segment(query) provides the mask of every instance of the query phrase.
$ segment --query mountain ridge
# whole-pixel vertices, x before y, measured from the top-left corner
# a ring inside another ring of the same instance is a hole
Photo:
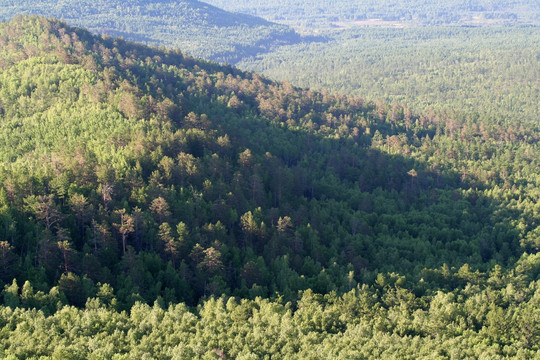
[[[294,31],[283,25],[271,23],[263,19],[248,15],[231,13],[208,4],[195,0],[170,1],[162,0],[125,2],[115,0],[79,1],[76,7],[72,2],[59,2],[49,0],[39,2],[25,1],[6,4],[8,1],[0,2],[0,18],[7,21],[19,13],[34,14],[63,19],[75,25],[82,26],[96,33],[108,33],[114,36],[123,36],[127,39],[152,44],[182,47],[184,51],[196,56],[223,62],[237,62],[241,57],[252,56],[265,51],[279,43],[291,43],[298,42],[300,38]]]
[[[175,221],[181,219],[194,233],[186,245],[188,255],[200,237],[207,248],[215,248],[205,234],[220,221],[221,242],[240,251],[240,263],[273,247],[269,253],[294,259],[294,271],[302,271],[305,260],[324,270],[335,257],[343,270],[352,264],[358,280],[379,269],[400,270],[410,274],[420,267],[447,262],[456,266],[469,258],[483,269],[494,256],[504,263],[521,254],[520,237],[509,228],[507,247],[488,242],[472,230],[445,233],[450,242],[438,256],[430,255],[416,265],[410,247],[416,240],[435,253],[435,238],[424,233],[425,220],[409,229],[402,220],[389,220],[401,214],[414,219],[417,211],[442,212],[440,231],[451,223],[468,221],[446,202],[459,198],[477,226],[491,233],[503,219],[499,214],[486,224],[480,222],[482,212],[491,213],[500,200],[490,200],[473,211],[478,197],[492,185],[479,179],[486,174],[481,167],[472,177],[457,174],[451,163],[438,160],[440,164],[422,164],[423,149],[440,147],[448,153],[456,150],[445,145],[457,126],[454,119],[427,118],[408,113],[407,109],[365,102],[360,98],[294,88],[288,82],[276,83],[236,69],[194,59],[175,50],[161,50],[106,37],[98,37],[50,19],[21,17],[3,26],[5,55],[2,94],[4,170],[1,175],[19,217],[37,210],[39,202],[58,201],[67,218],[74,219],[73,208],[65,200],[82,195],[93,209],[86,215],[106,224],[112,240],[122,238],[122,252],[118,254],[113,246],[104,252],[113,258],[125,256],[126,242],[138,251],[161,248],[158,227],[166,223],[150,209],[154,201],[164,201]],[[514,145],[495,129],[485,130],[475,138],[462,134],[464,141],[481,141],[489,150],[494,142],[504,141],[508,151],[519,145],[529,153],[535,135],[524,129],[508,129],[527,140]],[[146,233],[121,235],[115,228],[116,210],[130,212],[137,208],[146,216]],[[71,221],[66,224],[79,254],[92,237],[82,230],[91,229],[88,217],[78,230]],[[347,219],[336,234],[331,231],[333,221],[321,212],[321,206],[337,206],[335,216]],[[393,249],[398,242],[409,262],[381,262],[386,251]],[[58,229],[48,226],[40,236],[40,215],[35,212],[30,221],[40,239],[58,235]],[[187,267],[197,274],[197,256],[182,255]],[[199,216],[184,209],[178,202],[187,201],[191,211],[202,205]],[[35,183],[25,176],[31,168],[39,169]],[[324,253],[309,242],[325,238]],[[242,279],[227,274],[229,285],[235,288]],[[463,242],[468,244],[456,260],[454,248]],[[279,230],[277,221],[288,217],[290,224]],[[18,189],[30,189],[34,197],[26,199]],[[391,222],[384,227],[378,226],[379,215]],[[302,240],[288,249],[280,242]],[[386,206],[375,206],[377,197],[385,198]],[[48,270],[51,280],[59,275],[54,267]],[[343,247],[356,244],[346,257]],[[410,246],[398,239],[403,236],[410,240]],[[274,258],[268,257],[265,266],[272,266]],[[270,287],[286,288],[267,280]],[[499,185],[504,180],[489,175]],[[530,171],[522,169],[523,176],[531,176]],[[164,260],[171,259],[162,248]],[[81,164],[73,163],[72,158],[79,158]],[[415,158],[400,154],[415,153]]]
[[[495,0],[488,3],[480,1],[447,1],[443,3],[431,0],[397,0],[387,3],[383,3],[376,1],[366,1],[362,3],[356,3],[344,0],[338,1],[314,0],[305,1],[289,0],[276,0],[268,1],[261,5],[259,1],[245,0],[230,2],[222,0],[206,0],[211,4],[230,11],[235,11],[255,15],[292,26],[300,31],[333,31],[351,28],[372,27],[417,27],[449,25],[468,26],[539,26],[540,7],[536,2],[529,0],[521,0],[509,2],[500,0]]]
[[[540,250],[538,219],[538,134],[534,129],[452,118],[452,114],[415,114],[403,106],[366,102],[358,97],[295,88],[289,82],[275,82],[235,68],[195,59],[175,49],[152,48],[107,36],[97,36],[57,20],[22,15],[0,26],[0,288],[0,357],[89,358],[273,358],[280,359],[321,358],[432,357],[434,353],[462,358],[480,356],[533,358],[538,351]]]

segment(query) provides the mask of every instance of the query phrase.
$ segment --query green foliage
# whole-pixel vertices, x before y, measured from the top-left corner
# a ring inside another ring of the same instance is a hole
[[[540,195],[538,125],[530,122],[513,123],[446,112],[417,113],[402,106],[369,102],[359,97],[304,90],[232,68],[195,60],[174,50],[155,49],[89,33],[55,20],[22,16],[0,27],[0,41],[4,42],[0,56],[0,249],[4,308],[0,306],[0,357],[116,358],[255,358],[351,358],[451,356],[477,358],[481,353],[497,357],[530,357],[538,351],[538,227]]]
[[[349,30],[326,34],[323,41],[284,46],[255,59],[245,59],[237,64],[241,67],[260,72],[275,79],[286,79],[298,85],[316,89],[325,88],[343,93],[359,95],[371,101],[379,100],[392,104],[405,104],[404,108],[388,109],[387,115],[402,119],[412,112],[427,114],[444,110],[443,116],[461,116],[478,117],[480,122],[498,121],[512,123],[526,121],[535,126],[540,115],[536,101],[540,96],[540,88],[537,83],[538,65],[537,50],[540,45],[540,30],[536,27],[527,28],[507,27],[466,28],[462,27],[428,27],[399,29],[385,28],[368,28]]]
[[[203,302],[194,310],[182,304],[162,308],[157,301],[153,306],[136,302],[128,311],[119,312],[89,300],[84,310],[66,306],[47,316],[42,311],[14,309],[0,305],[0,356],[23,358],[74,358],[78,359],[131,358],[178,359],[182,358],[211,359],[217,358],[254,359],[265,358],[286,359],[415,358],[429,358],[436,354],[443,358],[478,358],[488,355],[495,358],[510,358],[533,359],[540,349],[538,280],[526,285],[532,279],[525,275],[520,283],[515,281],[515,275],[506,273],[498,287],[485,286],[491,281],[483,273],[481,282],[448,292],[440,291],[430,295],[416,296],[398,284],[386,284],[384,288],[359,286],[341,296],[333,294],[319,295],[308,290],[302,294],[295,306],[278,300],[260,299],[239,301],[235,298],[213,297]]]
[[[296,28],[309,31],[324,28],[337,28],[363,26],[390,26],[461,25],[486,26],[495,25],[538,24],[540,11],[540,6],[535,1],[525,0],[510,1],[496,0],[487,2],[476,0],[470,1],[450,0],[442,2],[435,0],[395,0],[383,2],[374,0],[366,1],[330,0],[270,0],[263,3],[256,0],[239,0],[234,2],[223,0],[206,0],[211,4],[227,10],[259,16],[269,20],[288,24]]]
[[[267,51],[278,44],[297,42],[299,37],[294,31],[285,26],[271,23],[260,18],[225,11],[196,0],[169,1],[165,0],[139,1],[99,0],[95,1],[61,2],[49,0],[36,2],[27,0],[17,2],[2,0],[0,4],[0,19],[9,20],[18,14],[35,14],[59,18],[78,26],[84,27],[101,34],[105,33],[115,36],[123,36],[127,39],[144,43],[179,47],[189,54],[218,61],[232,63],[244,57]]]
[[[10,34],[8,46],[23,49],[19,61],[6,54],[4,66],[2,134],[6,135],[0,156],[4,165],[0,171],[11,236],[5,243],[3,255],[12,273],[27,273],[29,265],[22,265],[25,258],[33,259],[44,291],[62,279],[62,287],[83,286],[60,276],[85,275],[94,282],[112,283],[129,305],[137,295],[150,302],[160,295],[185,300],[222,292],[245,293],[244,286],[259,286],[254,293],[272,294],[274,290],[294,297],[297,291],[312,287],[320,292],[348,290],[351,283],[372,280],[375,272],[397,272],[416,277],[422,268],[435,269],[445,263],[456,269],[467,263],[474,269],[487,270],[496,263],[509,267],[523,251],[537,251],[535,233],[537,217],[537,132],[532,128],[485,122],[475,118],[408,114],[405,108],[369,103],[362,99],[296,89],[287,83],[272,83],[255,75],[192,60],[173,51],[162,51],[94,36],[52,20],[20,17],[4,27]],[[77,96],[67,97],[54,90],[68,86]],[[232,95],[242,100],[242,108],[228,106]],[[166,262],[179,271],[171,277]],[[192,288],[186,295],[180,292],[188,282]],[[160,104],[178,109],[163,113]],[[21,113],[21,98],[29,104]],[[72,303],[85,303],[66,294]],[[19,261],[8,260],[19,253]]]

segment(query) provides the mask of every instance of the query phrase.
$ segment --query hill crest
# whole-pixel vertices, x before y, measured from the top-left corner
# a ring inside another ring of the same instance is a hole
[[[0,19],[8,20],[19,14],[34,14],[63,19],[71,24],[84,27],[95,33],[105,33],[115,36],[122,36],[127,39],[144,43],[180,47],[184,51],[193,55],[216,61],[233,63],[246,56],[254,56],[277,44],[298,42],[299,37],[295,32],[286,26],[273,23],[253,16],[228,12],[203,2],[192,0],[169,1],[165,0],[141,1],[98,0],[94,1],[85,0],[76,2],[44,0],[39,2],[25,0],[1,5],[0,9]]]

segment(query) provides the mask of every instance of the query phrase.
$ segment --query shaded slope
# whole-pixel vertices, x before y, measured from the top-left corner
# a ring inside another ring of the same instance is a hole
[[[81,305],[97,291],[93,284],[108,283],[115,289],[120,308],[129,308],[136,300],[153,301],[160,295],[165,301],[194,303],[208,294],[231,294],[243,297],[268,296],[278,292],[291,300],[308,287],[320,293],[349,291],[359,283],[374,283],[378,273],[394,272],[390,277],[406,283],[419,294],[436,289],[465,286],[462,281],[446,282],[449,271],[489,270],[497,264],[510,267],[525,252],[538,252],[537,196],[538,134],[528,129],[489,128],[473,134],[465,132],[471,128],[452,119],[408,114],[406,109],[366,103],[360,98],[319,93],[261,79],[258,75],[195,60],[176,51],[158,50],[116,39],[102,38],[53,20],[36,17],[21,17],[1,26],[0,133],[0,225],[2,240],[2,282],[31,280],[41,290],[57,284],[72,304]],[[506,176],[494,173],[504,156]]]

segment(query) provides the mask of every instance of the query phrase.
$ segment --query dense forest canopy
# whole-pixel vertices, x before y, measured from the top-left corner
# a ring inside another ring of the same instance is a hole
[[[0,357],[13,358],[238,358],[243,359],[274,358],[477,358],[481,356],[531,358],[540,351],[540,184],[539,123],[470,116],[436,109],[420,113],[404,105],[368,101],[358,96],[303,89],[231,67],[197,60],[175,49],[152,48],[107,36],[97,36],[54,19],[20,16],[0,26],[0,281]]]
[[[530,121],[538,123],[540,88],[537,80],[540,76],[540,29],[540,4],[536,1],[415,1],[408,0],[380,1],[337,1],[315,0],[306,1],[286,0],[261,2],[248,0],[229,2],[218,0],[209,0],[210,3],[228,10],[247,13],[289,25],[301,32],[319,35],[311,38],[305,37],[300,43],[281,46],[267,53],[241,59],[236,65],[278,80],[287,80],[296,85],[317,89],[325,88],[342,93],[359,95],[369,100],[404,104],[418,112],[429,112],[432,108],[452,111],[459,109],[469,116],[496,117],[503,121]]]
[[[463,112],[470,116],[497,118],[507,122],[525,121],[537,124],[540,117],[538,102],[540,91],[538,80],[540,76],[540,28],[491,27],[487,28],[430,27],[425,28],[391,29],[370,29],[348,30],[330,35],[323,41],[284,46],[270,53],[241,61],[238,66],[260,72],[274,79],[287,79],[295,84],[315,89],[326,88],[332,91],[359,95],[369,100],[406,104],[418,112],[427,112],[432,108]]]
[[[252,0],[239,0],[235,1],[217,0],[205,0],[205,2],[227,10],[249,14],[289,25],[299,30],[311,32],[315,30],[364,26],[472,25],[471,26],[540,24],[540,4],[534,0],[515,0],[511,1],[501,0],[484,1],[480,0],[449,0],[445,1],[433,0],[398,0],[386,1],[368,0],[361,1],[339,0],[270,0],[266,1]]]
[[[128,1],[112,0],[95,0],[67,1],[45,0],[41,1],[21,0],[0,0],[0,19],[7,20],[18,14],[36,14],[59,18],[97,33],[105,33],[115,36],[122,36],[128,39],[145,43],[179,47],[189,54],[217,61],[232,63],[245,56],[264,52],[278,44],[289,43],[298,41],[299,36],[286,26],[275,24],[253,16],[231,13],[196,0],[132,0]]]
[[[247,0],[235,2],[211,2],[230,10],[258,14],[272,20],[287,15],[294,27],[318,35],[301,37],[290,28],[250,15],[228,12],[199,1],[95,1],[61,2],[49,0],[37,2],[0,0],[0,18],[9,19],[18,13],[34,13],[62,18],[96,32],[123,36],[128,40],[179,47],[187,54],[221,62],[227,62],[278,80],[287,80],[296,85],[362,96],[366,100],[405,104],[416,112],[428,112],[433,110],[463,111],[463,116],[496,117],[503,121],[538,121],[538,109],[540,66],[539,60],[540,32],[534,20],[539,18],[539,4],[525,0],[510,2],[493,1],[488,3],[454,1],[441,3],[430,1],[355,2],[347,1],[291,1],[251,2]],[[304,22],[309,30],[301,27]]]

